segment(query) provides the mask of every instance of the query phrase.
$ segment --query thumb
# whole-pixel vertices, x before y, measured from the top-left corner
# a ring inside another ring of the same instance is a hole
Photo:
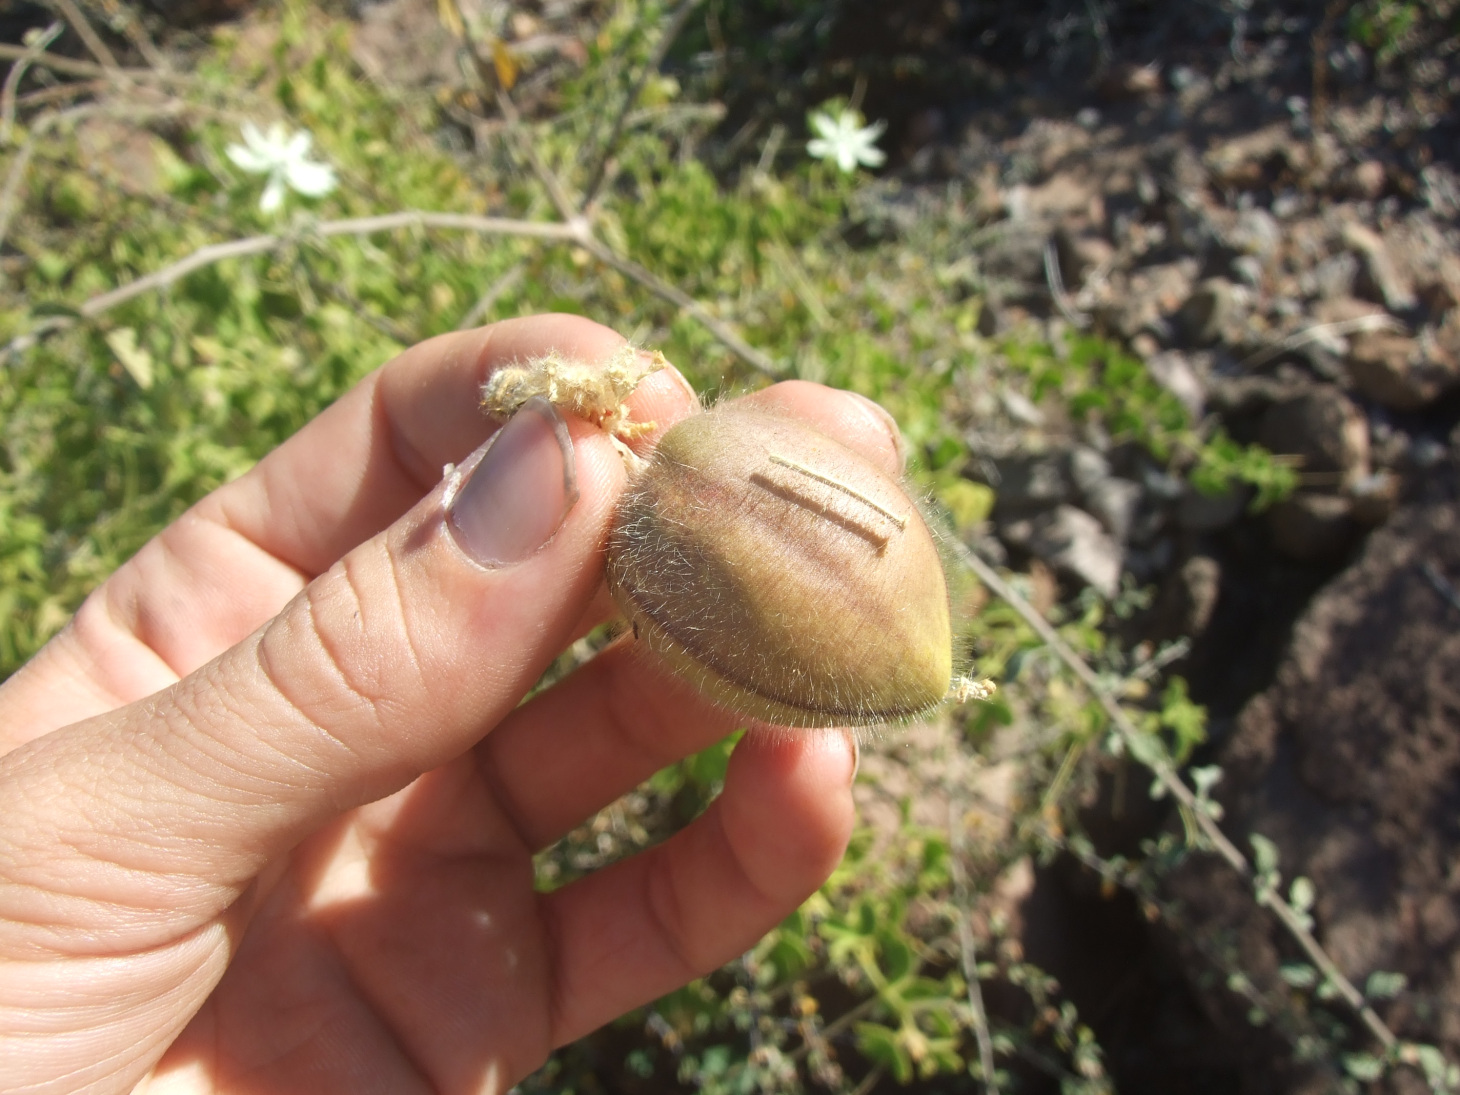
[[[465,465],[393,526],[358,547],[309,585],[263,628],[177,684],[145,700],[37,739],[0,761],[0,954],[36,947],[37,893],[46,895],[46,950],[95,947],[96,904],[110,907],[108,947],[140,948],[174,937],[180,925],[203,923],[231,904],[265,864],[342,811],[385,796],[467,750],[513,707],[573,636],[602,579],[601,544],[625,472],[607,437],[536,399],[526,405]]]

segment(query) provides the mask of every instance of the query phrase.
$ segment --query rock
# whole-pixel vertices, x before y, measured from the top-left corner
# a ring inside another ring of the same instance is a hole
[[[1224,278],[1209,278],[1199,284],[1177,313],[1177,323],[1188,339],[1203,346],[1218,341],[1233,319],[1236,308],[1236,287]]]
[[[1460,384],[1460,359],[1448,352],[1433,335],[1427,345],[1420,340],[1391,331],[1373,331],[1358,334],[1351,339],[1346,364],[1349,377],[1360,392],[1377,403],[1395,410],[1410,411],[1422,408]]]
[[[1045,424],[1045,414],[1025,394],[1013,388],[1005,387],[999,391],[999,401],[1005,412],[1013,421],[1021,425],[1038,428]]]
[[[1362,225],[1351,222],[1343,227],[1343,242],[1360,258],[1361,268],[1360,289],[1384,304],[1389,311],[1399,313],[1416,308],[1419,303],[1412,286],[1403,278],[1390,255],[1383,239],[1379,234]]]
[[[1115,247],[1102,236],[1092,233],[1075,233],[1065,226],[1061,226],[1054,235],[1054,239],[1061,275],[1067,290],[1072,293],[1077,291],[1092,272],[1106,265],[1115,253]]]
[[[1222,187],[1239,190],[1257,189],[1270,175],[1276,176],[1284,157],[1284,149],[1291,143],[1292,137],[1289,126],[1283,122],[1219,143],[1205,154],[1204,162],[1215,183]]]
[[[1258,441],[1275,454],[1295,456],[1301,459],[1300,472],[1309,484],[1319,483],[1334,488],[1346,486],[1369,473],[1369,439],[1366,419],[1340,389],[1330,385],[1316,385],[1299,394],[1276,402],[1264,413]]]
[[[1444,319],[1448,313],[1460,305],[1460,286],[1448,280],[1441,279],[1428,282],[1420,288],[1419,295],[1421,302],[1431,318],[1438,321]]]
[[[1122,549],[1102,528],[1094,517],[1070,505],[1064,504],[1030,518],[1008,523],[1001,527],[1001,534],[1012,543],[1022,546],[1057,571],[1075,577],[1107,597],[1113,597],[1118,590],[1122,563]]]
[[[1276,547],[1283,555],[1300,562],[1319,562],[1337,557],[1352,547],[1361,530],[1353,517],[1351,499],[1345,495],[1323,492],[1301,492],[1274,505],[1268,513],[1268,525]]]
[[[1020,288],[1035,285],[1043,286],[1045,282],[1044,255],[1047,237],[1043,228],[1031,223],[1010,222],[979,253],[980,268],[985,278],[996,281],[1016,283]]]
[[[1312,270],[1315,290],[1318,296],[1325,300],[1344,299],[1352,296],[1359,269],[1359,262],[1351,252],[1344,251],[1320,261]]]
[[[350,51],[353,59],[372,80],[390,87],[451,86],[462,82],[457,57],[458,43],[442,23],[435,6],[428,0],[386,0],[365,7],[351,36]]]
[[[1263,262],[1274,256],[1282,243],[1284,232],[1277,219],[1272,213],[1259,207],[1243,210],[1226,234],[1225,242],[1237,253],[1254,256]]]
[[[1031,454],[1022,453],[992,460],[988,483],[997,494],[996,510],[1001,516],[1006,513],[1049,508],[1066,501],[1072,496],[1072,486],[1068,474],[1066,453],[1058,452]]]
[[[1205,631],[1215,611],[1221,588],[1221,566],[1215,558],[1205,555],[1194,555],[1167,577],[1161,586],[1148,623],[1142,632],[1148,640],[1157,643],[1168,642],[1182,637],[1195,638]]]
[[[1071,479],[1077,490],[1086,495],[1100,483],[1108,479],[1111,474],[1110,464],[1104,454],[1091,446],[1081,445],[1071,450],[1068,457],[1068,467]]]
[[[1373,201],[1382,196],[1386,182],[1386,171],[1383,164],[1375,160],[1364,160],[1353,167],[1344,181],[1349,192],[1359,199]]]
[[[1129,541],[1142,500],[1142,492],[1139,485],[1129,480],[1116,477],[1109,477],[1102,480],[1083,492],[1084,508],[1098,519],[1102,525],[1118,543],[1124,544]]]
[[[1380,471],[1362,478],[1353,484],[1350,491],[1352,506],[1351,510],[1353,518],[1366,526],[1377,526],[1389,518],[1397,505],[1400,485],[1398,477],[1386,471]]]
[[[1252,489],[1244,485],[1234,485],[1219,494],[1207,494],[1189,486],[1182,497],[1177,510],[1177,522],[1183,528],[1189,531],[1201,533],[1216,531],[1237,521],[1246,509],[1252,497]]]
[[[1403,1041],[1435,1044],[1451,1061],[1460,1057],[1460,911],[1460,660],[1460,461],[1450,456],[1446,474],[1432,477],[1422,497],[1400,508],[1387,526],[1371,535],[1359,560],[1317,596],[1297,625],[1273,686],[1247,704],[1219,758],[1224,774],[1216,793],[1226,812],[1223,827],[1242,846],[1247,834],[1260,833],[1276,843],[1283,878],[1308,877],[1316,889],[1315,935],[1342,972],[1361,989],[1373,971],[1402,972],[1409,984],[1399,998],[1374,1005]],[[1250,885],[1211,857],[1191,856],[1169,879],[1170,895],[1184,909],[1180,948],[1194,989],[1214,972],[1197,944],[1220,939],[1261,994],[1289,995],[1278,969],[1294,952],[1270,915],[1252,901]],[[1253,1039],[1242,997],[1209,992],[1205,998],[1225,1037]],[[1427,1089],[1410,1074],[1387,1092]]]
[[[1162,88],[1161,66],[1157,63],[1139,65],[1129,62],[1112,66],[1098,85],[1097,90],[1101,97],[1109,101],[1116,101],[1142,98],[1158,94]]]
[[[1241,255],[1233,258],[1230,263],[1231,272],[1241,283],[1252,289],[1260,289],[1263,283],[1264,269],[1261,260],[1251,255]]]
[[[1248,418],[1263,414],[1275,403],[1295,396],[1300,389],[1285,379],[1261,375],[1242,375],[1231,377],[1214,377],[1208,391],[1208,404],[1210,409],[1225,417]]]
[[[239,18],[255,5],[253,0],[149,0],[149,5],[168,26],[191,28],[207,23],[213,23]]]
[[[169,161],[176,163],[176,156],[160,138],[137,126],[106,117],[88,117],[75,127],[78,150],[91,168],[99,174],[117,179],[125,188],[134,192],[155,195],[165,192],[161,166]]]
[[[1195,262],[1183,261],[1137,268],[1122,287],[1118,288],[1097,310],[1102,324],[1127,341],[1143,330],[1162,331],[1167,326],[1163,317],[1176,311],[1191,294]]]

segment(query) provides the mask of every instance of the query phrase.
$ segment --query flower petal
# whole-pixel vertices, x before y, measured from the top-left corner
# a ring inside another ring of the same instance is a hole
[[[301,194],[312,197],[318,197],[328,193],[335,188],[336,178],[334,170],[328,165],[302,160],[298,160],[288,164],[284,170],[285,179],[289,187]]]
[[[271,161],[262,156],[256,150],[237,144],[231,144],[225,149],[225,153],[234,164],[246,172],[255,173],[263,173],[271,170],[273,165]]]
[[[286,160],[304,160],[308,154],[312,139],[310,134],[306,130],[302,130],[289,137],[284,152]]]
[[[828,141],[835,140],[837,133],[837,124],[830,116],[818,111],[811,114],[808,120],[810,126],[821,139]]]
[[[807,143],[807,151],[810,156],[820,159],[826,159],[836,156],[836,147],[833,143],[826,139],[818,137],[811,140]]]
[[[260,200],[260,210],[265,213],[271,213],[277,210],[282,204],[286,190],[282,175],[276,172],[270,178]]]
[[[263,152],[267,147],[267,141],[263,134],[253,122],[245,121],[241,128],[243,138],[247,146],[255,152]]]

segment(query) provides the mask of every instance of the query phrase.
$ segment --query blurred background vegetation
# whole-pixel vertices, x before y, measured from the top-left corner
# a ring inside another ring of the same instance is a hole
[[[233,21],[188,24],[188,5],[161,5],[167,21],[108,0],[82,6],[121,60],[96,56],[55,7],[22,4],[8,60],[31,75],[5,85],[0,203],[0,677],[8,675],[64,624],[85,593],[193,501],[249,466],[403,346],[463,326],[552,309],[586,314],[665,354],[711,399],[791,376],[856,389],[889,407],[909,440],[911,480],[941,514],[952,539],[976,544],[994,492],[969,477],[968,433],[982,391],[1009,385],[1050,414],[1139,446],[1160,469],[1213,493],[1248,482],[1259,508],[1293,488],[1285,464],[1197,420],[1122,347],[1090,333],[988,330],[982,283],[966,261],[981,226],[973,182],[949,181],[937,202],[904,201],[877,175],[807,155],[808,112],[850,109],[892,122],[881,143],[895,154],[928,90],[986,85],[989,71],[948,47],[948,5],[923,2],[875,19],[855,0],[626,0],[463,8],[439,0],[392,54],[360,45],[370,5],[261,3]],[[1000,694],[873,744],[861,778],[865,820],[840,871],[807,906],[736,963],[554,1057],[527,1090],[872,1091],[919,1083],[926,1090],[1114,1091],[1098,1035],[1054,979],[1027,960],[1008,920],[1021,870],[1072,853],[1149,918],[1165,915],[1152,881],[1171,863],[1210,844],[1212,772],[1190,776],[1176,823],[1154,829],[1133,857],[1098,857],[1079,816],[1114,778],[1151,782],[1131,757],[1172,779],[1203,745],[1206,715],[1179,678],[1163,679],[1164,650],[1123,640],[1119,626],[1151,596],[1130,579],[1111,595],[1048,588],[1048,575],[1013,573],[1006,580],[1057,631],[1067,658],[1015,606],[970,578],[960,584],[968,650]],[[716,794],[728,742],[659,776],[540,858],[542,885],[557,886],[672,831]],[[318,199],[290,193],[275,212],[260,209],[264,180],[229,159],[245,124],[307,132],[338,183]],[[1316,1047],[1349,1089],[1391,1064],[1314,979],[1292,999],[1253,999],[1254,1020],[1281,1023],[1284,1009],[1332,1011]],[[987,4],[959,34],[1070,58],[1101,44],[1088,5],[1031,36],[1029,15]],[[1353,7],[1342,30],[1380,54],[1407,48],[1416,5],[1371,0]],[[423,218],[368,232],[341,222],[402,211],[464,215],[455,225]],[[17,60],[56,24],[69,66]],[[574,238],[535,238],[484,219],[580,226]],[[1214,944],[1220,984],[1240,985],[1241,970]],[[889,22],[900,37],[891,51],[858,37]],[[228,256],[175,267],[202,249],[241,240]],[[591,654],[591,643],[565,655],[559,673]]]

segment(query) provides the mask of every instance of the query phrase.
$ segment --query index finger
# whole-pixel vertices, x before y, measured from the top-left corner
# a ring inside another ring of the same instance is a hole
[[[440,336],[409,349],[363,380],[241,478],[213,492],[150,542],[90,596],[69,625],[0,691],[0,754],[43,733],[157,692],[234,645],[270,619],[313,577],[401,516],[440,479],[444,464],[462,461],[497,428],[479,409],[479,387],[495,368],[552,351],[593,364],[622,347],[622,335],[580,316],[552,315],[509,320],[485,328]],[[637,419],[670,423],[694,408],[694,394],[673,369],[649,376],[629,400]]]

